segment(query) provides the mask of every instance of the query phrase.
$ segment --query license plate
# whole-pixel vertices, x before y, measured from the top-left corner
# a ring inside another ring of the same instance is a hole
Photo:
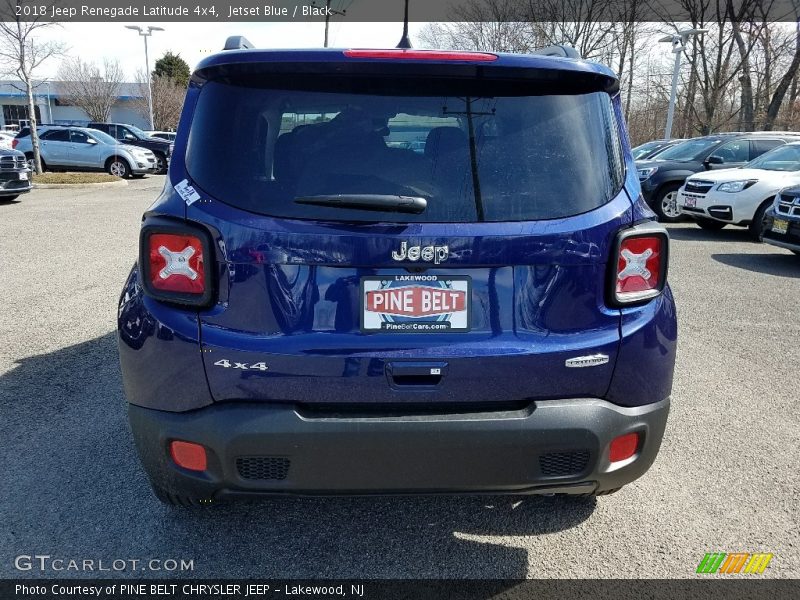
[[[19,175],[19,179],[22,180],[28,180],[28,173],[26,172],[20,172]]]
[[[408,275],[379,276],[361,278],[361,328],[363,332],[412,333],[441,333],[470,331],[471,280],[468,276]]]
[[[771,230],[777,233],[786,234],[788,229],[788,221],[781,219],[774,219]]]
[[[684,200],[684,206],[694,208],[692,207],[696,207],[697,199],[692,197],[685,197]]]

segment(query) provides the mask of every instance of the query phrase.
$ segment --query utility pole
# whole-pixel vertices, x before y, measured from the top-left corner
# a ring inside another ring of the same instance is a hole
[[[324,41],[324,47],[327,48],[329,43],[329,25],[331,15],[338,16],[346,17],[346,10],[335,10],[331,9],[332,0],[326,0],[325,7],[325,18]],[[311,7],[317,8],[316,3],[312,3]]]
[[[148,104],[150,124],[150,128],[151,130],[155,129],[154,124],[152,93],[152,79],[149,64],[148,43],[147,41],[154,31],[164,31],[164,29],[160,27],[148,26],[146,29],[139,26],[135,26],[127,25],[126,28],[138,31],[139,35],[144,38],[144,43],[146,67],[146,74],[148,86]]]

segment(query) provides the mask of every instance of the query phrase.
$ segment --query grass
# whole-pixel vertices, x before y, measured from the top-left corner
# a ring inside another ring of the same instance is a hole
[[[86,184],[112,182],[119,181],[120,178],[104,173],[77,173],[67,172],[63,173],[48,172],[38,175],[32,173],[33,182],[45,184]]]

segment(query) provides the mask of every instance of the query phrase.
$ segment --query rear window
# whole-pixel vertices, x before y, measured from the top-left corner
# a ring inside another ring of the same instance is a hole
[[[219,200],[256,213],[289,218],[353,221],[431,222],[517,221],[559,218],[589,211],[608,202],[621,187],[623,170],[617,126],[609,94],[602,92],[568,95],[543,95],[520,84],[518,96],[506,85],[501,96],[472,82],[462,89],[456,80],[441,95],[407,80],[395,90],[389,82],[371,85],[367,93],[310,89],[269,89],[250,81],[245,85],[212,81],[204,85],[197,102],[187,150],[187,168],[195,184]],[[335,197],[392,199],[402,197],[424,198],[426,207],[415,214],[374,206],[369,210],[297,202]]]

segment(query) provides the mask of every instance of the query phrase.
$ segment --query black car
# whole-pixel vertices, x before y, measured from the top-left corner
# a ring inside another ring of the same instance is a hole
[[[680,218],[680,209],[677,203],[677,192],[688,176],[704,170],[730,168],[741,166],[754,159],[770,149],[788,142],[800,140],[800,134],[785,132],[754,132],[750,133],[725,133],[691,139],[661,152],[652,160],[637,161],[636,165],[643,195],[646,201],[659,217],[662,222],[677,222]]]
[[[25,155],[21,152],[11,149],[0,149],[0,200],[14,200],[21,194],[29,192],[32,188],[31,173]]]
[[[780,190],[771,208],[766,211],[763,232],[763,242],[790,250],[794,253],[800,255],[800,185]]]
[[[171,144],[167,141],[151,137],[139,128],[128,124],[91,122],[86,127],[103,131],[120,142],[130,145],[142,147],[150,150],[155,154],[157,162],[158,173],[166,173],[171,153]]]

